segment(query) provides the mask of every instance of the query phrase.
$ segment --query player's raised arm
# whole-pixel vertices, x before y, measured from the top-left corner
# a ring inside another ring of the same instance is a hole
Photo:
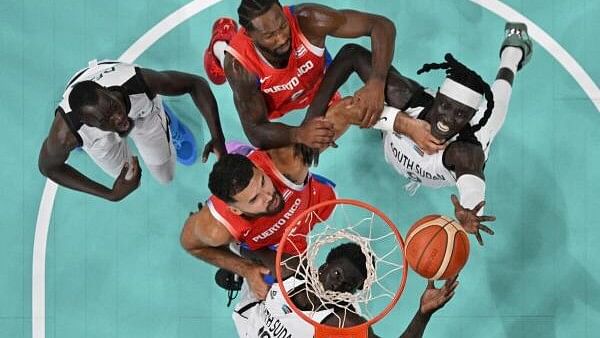
[[[396,30],[392,21],[382,16],[351,10],[336,10],[327,6],[312,4],[298,5],[298,18],[304,33],[309,40],[322,37],[323,41],[326,35],[343,38],[354,38],[364,36],[371,36],[371,49],[373,53],[372,62],[372,71],[364,86],[354,93],[355,103],[361,105],[365,113],[360,126],[367,127],[374,125],[383,110],[384,100],[384,90],[387,76],[391,63],[394,51]]]
[[[77,147],[77,139],[70,131],[60,112],[57,112],[48,136],[43,143],[39,153],[38,164],[39,169],[42,174],[61,186],[93,195],[112,201],[119,201],[135,190],[139,185],[141,174],[141,169],[136,157],[131,163],[124,166],[120,174],[115,181],[112,188],[107,187],[92,180],[68,164],[66,162],[71,151]],[[129,167],[131,165],[131,177],[125,178]]]
[[[292,127],[282,123],[269,121],[267,117],[267,106],[264,98],[257,85],[258,80],[256,76],[248,71],[237,61],[228,54],[225,55],[225,73],[233,91],[234,100],[243,128],[251,143],[255,146],[262,149],[271,149],[299,143],[315,148],[327,146],[333,137],[333,128],[329,122],[322,120],[311,120],[298,127]]]
[[[419,309],[400,338],[418,338],[422,337],[426,327],[431,317],[435,312],[443,307],[447,302],[451,300],[455,293],[455,290],[458,285],[457,276],[448,280],[447,280],[441,288],[436,288],[433,281],[429,281],[426,288],[421,297]]]
[[[433,281],[429,281],[421,297],[418,311],[416,313],[406,329],[399,338],[421,338],[432,315],[444,306],[447,302],[451,300],[455,293],[455,290],[458,285],[457,276],[446,281],[441,288],[436,288]],[[366,319],[353,312],[339,309],[335,311],[337,315],[329,315],[323,322],[323,324],[335,327],[352,327],[366,322]],[[368,333],[368,338],[377,338],[379,337],[370,326]]]
[[[208,151],[214,151],[218,157],[226,153],[223,133],[220,122],[218,108],[216,100],[206,80],[199,76],[187,73],[175,71],[156,71],[149,69],[141,69],[141,73],[150,90],[154,93],[169,96],[177,96],[186,94],[190,94],[198,110],[202,113],[210,131],[212,138],[207,146],[213,149],[205,149],[203,156],[203,161],[207,161]]]
[[[482,215],[485,202],[485,179],[484,172],[485,156],[483,151],[481,145],[461,141],[457,141],[450,144],[446,150],[444,160],[447,166],[453,167],[456,174],[456,185],[459,193],[459,197],[452,195],[451,199],[455,209],[455,216],[467,232],[475,235],[480,245],[484,245],[480,232],[480,230],[492,235],[495,233],[492,230],[481,222],[495,221],[495,216]]]

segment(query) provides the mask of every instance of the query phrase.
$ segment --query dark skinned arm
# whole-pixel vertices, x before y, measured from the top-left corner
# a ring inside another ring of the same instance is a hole
[[[444,153],[443,161],[445,166],[451,170],[455,171],[457,180],[464,175],[473,175],[485,180],[484,173],[485,156],[481,145],[471,143],[462,141],[455,141],[448,146]],[[462,206],[458,197],[452,194],[451,199],[455,209],[455,216],[467,233],[475,235],[479,244],[484,245],[480,231],[493,235],[494,231],[481,222],[495,221],[495,216],[485,215],[479,215],[485,203],[484,199],[474,206]]]
[[[447,304],[452,298],[458,285],[457,276],[445,281],[444,285],[440,288],[436,288],[433,281],[428,281],[426,288],[420,299],[419,309],[403,333],[399,338],[421,338],[432,315]],[[325,319],[323,323],[331,326],[335,326],[339,327],[340,323],[340,318],[344,319],[343,323],[344,327],[351,327],[367,322],[364,318],[354,313],[345,311],[341,309],[336,309],[337,316],[331,314]],[[380,336],[375,334],[372,327],[369,327],[368,334],[368,338],[376,338]]]
[[[323,47],[327,35],[342,38],[355,38],[365,36],[371,36],[372,64],[372,71],[364,86],[354,94],[355,104],[360,104],[365,111],[364,118],[361,125],[365,127],[370,127],[377,121],[383,109],[385,83],[393,56],[395,43],[395,27],[392,21],[382,16],[350,10],[336,10],[326,6],[313,4],[298,5],[297,16],[304,35],[314,44]]]
[[[461,176],[467,174],[473,175],[485,180],[484,174],[483,169],[484,171],[485,156],[481,145],[463,141],[455,141],[448,145],[443,156],[444,165],[449,169],[455,171],[457,180]]]
[[[255,146],[262,149],[270,149],[288,146],[294,144],[299,143],[316,148],[329,144],[333,135],[333,126],[327,121],[320,119],[309,121],[298,127],[293,127],[277,122],[270,122],[267,117],[268,109],[263,94],[258,88],[256,75],[249,72],[237,61],[227,53],[224,62],[224,68],[227,79],[233,91],[234,101],[237,110],[245,133],[251,143]]]
[[[57,111],[48,136],[44,141],[41,148],[38,161],[38,166],[41,173],[59,185],[96,196],[112,201],[118,201],[124,198],[138,187],[141,175],[141,170],[136,159],[134,157],[132,172],[134,174],[131,180],[125,179],[129,164],[124,166],[119,176],[114,183],[112,189],[96,182],[90,179],[68,164],[66,162],[71,151],[77,147],[77,140],[68,127],[61,114]]]
[[[226,153],[223,133],[220,122],[218,108],[216,100],[206,80],[201,77],[192,74],[174,71],[156,71],[149,69],[141,69],[141,74],[150,90],[156,94],[168,96],[177,96],[189,94],[197,108],[202,114],[208,126],[212,139],[206,146],[203,153],[203,161],[206,161],[210,151],[214,151],[218,157]]]

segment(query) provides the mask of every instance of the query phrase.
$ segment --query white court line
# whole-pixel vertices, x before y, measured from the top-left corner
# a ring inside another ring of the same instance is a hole
[[[40,203],[36,224],[33,249],[32,280],[32,338],[45,338],[45,264],[47,237],[57,186],[53,181],[47,179]],[[553,39],[530,20],[498,0],[469,0],[474,3],[480,5],[508,21],[521,21],[527,23],[531,37],[535,40],[553,56],[578,83],[600,112],[600,91],[582,67]],[[132,63],[146,50],[150,47],[162,36],[197,13],[223,0],[194,0],[172,13],[152,28],[139,39],[126,51],[119,57],[121,61]]]
[[[119,61],[130,63],[132,63],[144,52],[167,33],[199,12],[213,5],[222,1],[223,0],[195,0],[180,8],[172,13],[153,27],[140,38],[126,51],[120,56]]]
[[[51,216],[57,188],[57,184],[47,178],[42,196],[38,212],[35,230],[33,250],[32,277],[32,338],[45,338],[45,265],[47,238]],[[158,40],[167,33],[199,12],[223,0],[195,0],[185,5],[172,13],[148,31],[133,44],[119,57],[119,61],[132,63]]]
[[[507,21],[513,21],[522,22],[527,24],[530,37],[534,40],[559,62],[565,69],[576,81],[593,103],[600,113],[600,90],[591,78],[573,57],[547,33],[532,21],[512,8],[500,1],[496,0],[469,0],[483,7],[501,17]]]

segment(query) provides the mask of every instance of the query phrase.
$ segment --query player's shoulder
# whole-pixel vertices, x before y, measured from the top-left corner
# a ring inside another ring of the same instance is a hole
[[[462,140],[456,140],[449,144],[444,151],[443,156],[443,162],[444,166],[452,170],[458,166],[472,168],[479,168],[485,161],[485,156],[481,144]]]
[[[312,3],[304,3],[291,7],[293,14],[298,22],[300,29],[305,36],[315,38],[324,37],[343,23],[344,19],[343,15],[336,9],[324,5]]]
[[[77,138],[69,126],[63,115],[63,111],[61,107],[57,107],[55,114],[47,139],[47,145],[49,148],[50,152],[54,152],[54,150],[61,152],[67,150],[69,151],[75,148],[79,145]]]
[[[336,187],[336,186],[335,182],[328,178],[324,176],[318,174],[312,173],[311,177],[312,177],[313,180],[322,185],[332,188],[332,189]]]
[[[309,18],[313,18],[318,15],[323,14],[328,14],[335,10],[332,8],[325,5],[313,3],[302,3],[296,5],[290,6],[290,9],[296,17]]]
[[[225,56],[223,69],[228,81],[232,87],[244,90],[239,93],[243,93],[248,91],[252,92],[253,89],[255,91],[259,89],[256,85],[257,81],[257,74],[247,69],[245,65],[230,54],[226,52]]]
[[[226,228],[211,212],[209,207],[209,203],[206,203],[200,210],[190,215],[186,221],[182,232],[181,239],[182,245],[186,248],[193,247],[199,245],[218,246],[225,245],[231,242],[234,239]]]

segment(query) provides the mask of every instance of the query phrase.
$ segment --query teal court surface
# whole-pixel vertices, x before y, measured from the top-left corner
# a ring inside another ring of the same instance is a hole
[[[91,59],[119,58],[158,70],[173,69],[204,75],[201,56],[209,41],[212,23],[220,16],[236,17],[238,1],[130,0],[4,0],[0,2],[0,92],[2,96],[0,158],[0,338],[157,337],[236,337],[230,309],[226,307],[226,293],[214,284],[214,268],[188,255],[179,245],[179,232],[189,212],[208,197],[207,178],[215,159],[188,167],[178,166],[174,183],[162,187],[146,173],[138,190],[117,204],[59,187],[55,193],[37,169],[37,156],[68,78]],[[533,59],[516,77],[507,120],[494,143],[486,166],[487,196],[486,213],[496,215],[495,236],[486,236],[484,248],[471,239],[471,254],[455,298],[432,317],[425,337],[598,337],[600,330],[600,98],[596,84],[600,81],[600,0],[507,0],[503,1],[433,0],[317,1],[336,8],[349,8],[382,14],[395,21],[397,32],[394,65],[406,75],[434,88],[441,82],[441,71],[417,77],[416,70],[425,62],[440,62],[449,51],[491,83],[494,79],[505,20],[523,15],[538,27],[530,32],[535,41]],[[433,213],[453,215],[450,195],[455,189],[433,190],[422,188],[412,198],[402,189],[406,181],[385,163],[378,132],[353,128],[338,141],[339,148],[326,151],[314,171],[336,181],[339,196],[363,200],[379,208],[393,220],[403,234],[421,216]],[[405,292],[394,310],[374,330],[383,337],[398,337],[415,313],[425,281],[410,271]],[[245,140],[228,85],[213,86],[226,138]],[[206,126],[188,96],[166,99],[204,144],[209,138]],[[74,152],[68,163],[108,186],[112,181],[82,152]],[[362,85],[355,75],[341,90],[348,96]],[[326,44],[333,55],[347,40],[331,39]],[[293,123],[302,120],[301,111],[286,119]],[[369,38],[354,40],[369,47]],[[169,21],[161,21],[180,9]],[[135,44],[142,35],[150,38]]]

